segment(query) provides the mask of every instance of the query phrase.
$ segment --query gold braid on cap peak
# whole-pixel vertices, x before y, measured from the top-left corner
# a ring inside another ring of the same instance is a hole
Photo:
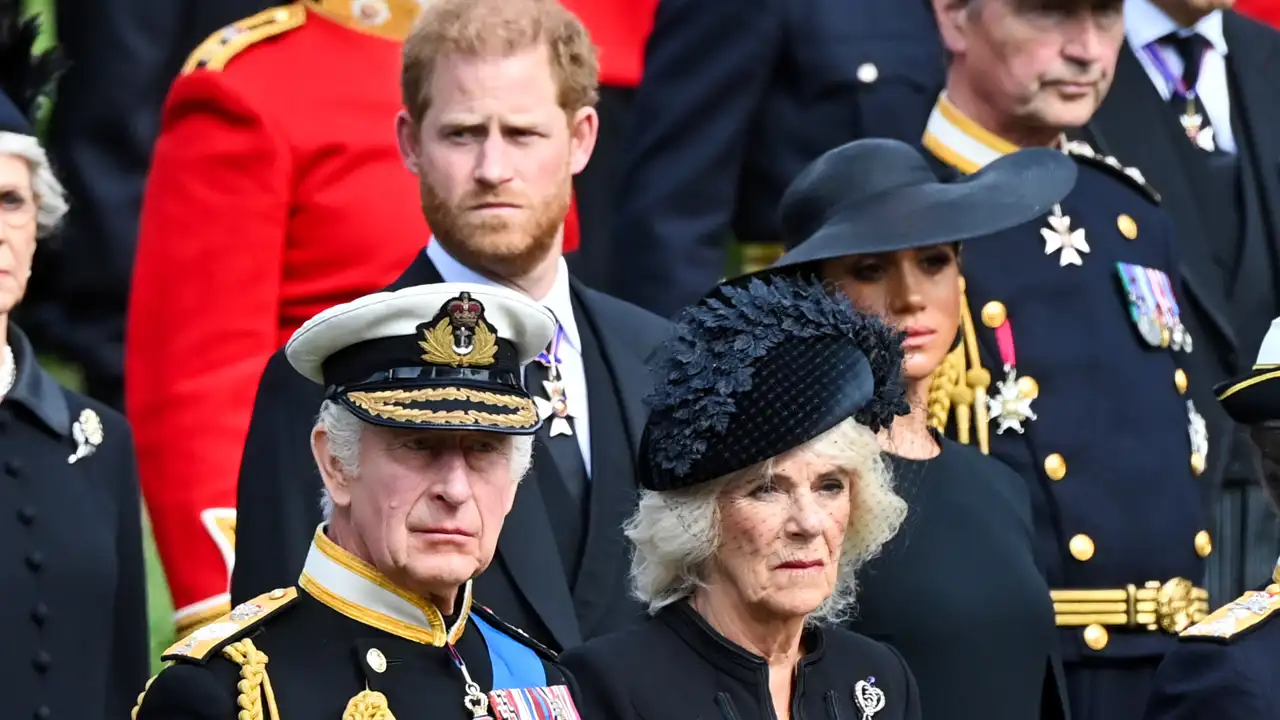
[[[990,373],[982,367],[974,325],[967,298],[963,278],[961,278],[961,325],[962,343],[948,353],[931,378],[928,399],[928,423],[940,432],[946,432],[949,418],[954,415],[957,441],[963,444],[972,444],[972,434],[976,430],[978,448],[984,454],[989,454],[989,417],[987,405],[987,389],[990,384]]]

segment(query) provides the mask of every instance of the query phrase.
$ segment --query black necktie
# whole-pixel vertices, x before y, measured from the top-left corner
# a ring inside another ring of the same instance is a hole
[[[1163,37],[1164,42],[1176,51],[1183,63],[1182,86],[1187,92],[1186,97],[1175,90],[1170,102],[1179,114],[1180,121],[1192,142],[1202,149],[1211,152],[1216,149],[1216,144],[1213,140],[1213,131],[1209,117],[1196,89],[1202,66],[1203,58],[1211,45],[1208,39],[1198,33],[1184,35],[1175,33]]]

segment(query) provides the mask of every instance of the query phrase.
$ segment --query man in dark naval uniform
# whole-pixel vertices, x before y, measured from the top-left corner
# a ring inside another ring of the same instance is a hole
[[[1280,609],[1280,561],[1276,563],[1269,581],[1212,613],[1208,618],[1182,632],[1179,645],[1169,653],[1156,674],[1145,720],[1250,720],[1274,717],[1280,705],[1280,623],[1275,620]],[[1248,429],[1253,441],[1262,450],[1262,482],[1274,508],[1280,508],[1280,318],[1272,321],[1251,372],[1215,387],[1222,406],[1233,421]]]
[[[419,251],[392,289],[437,282],[471,282],[515,289],[552,311],[559,327],[555,339],[526,371],[525,382],[547,421],[535,436],[534,468],[509,517],[492,569],[477,581],[477,592],[491,608],[544,644],[560,650],[623,627],[644,616],[642,608],[628,593],[629,551],[621,526],[636,506],[635,460],[646,415],[643,400],[650,387],[646,358],[671,329],[668,321],[587,287],[570,275],[559,244],[573,176],[592,156],[598,118],[592,106],[597,79],[594,49],[580,22],[552,0],[439,0],[429,4],[407,41],[402,80],[409,109],[397,120],[404,163],[418,175],[425,218],[435,233],[425,251]],[[305,558],[301,551],[319,519],[320,482],[303,439],[314,418],[318,388],[301,380],[279,352],[269,362],[259,387],[238,481],[237,559],[232,578],[233,603],[293,582]],[[502,80],[476,86],[471,76],[478,66]],[[493,48],[467,47],[471,37],[493,38]]]
[[[140,720],[180,717],[228,720],[238,717],[361,718],[578,718],[565,678],[549,652],[472,600],[472,581],[492,560],[500,531],[531,462],[533,434],[542,423],[533,398],[522,386],[521,371],[556,334],[554,315],[518,292],[476,284],[442,283],[369,295],[320,313],[296,332],[285,349],[290,363],[301,376],[327,388],[311,437],[312,454],[323,481],[324,521],[316,531],[297,587],[278,589],[237,606],[227,615],[187,636],[163,654],[172,663],[149,684],[135,715]]]
[[[943,39],[951,54],[947,85],[928,122],[923,144],[951,172],[970,173],[1019,147],[1056,146],[1080,163],[1074,190],[1043,219],[965,245],[965,341],[956,351],[966,387],[950,394],[966,402],[951,417],[956,434],[1009,465],[1027,481],[1031,494],[1037,558],[1052,590],[1073,716],[1085,720],[1130,720],[1141,715],[1155,669],[1179,632],[1208,613],[1204,560],[1212,550],[1201,480],[1209,448],[1203,422],[1192,401],[1186,363],[1195,342],[1180,320],[1180,293],[1170,220],[1139,172],[1062,135],[1087,123],[1106,93],[1124,35],[1121,0],[1059,0],[1049,6],[1039,0],[933,0]]]

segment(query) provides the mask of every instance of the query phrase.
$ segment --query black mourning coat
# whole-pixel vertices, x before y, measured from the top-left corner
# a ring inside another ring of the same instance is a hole
[[[641,608],[628,594],[629,547],[620,527],[636,506],[634,463],[646,414],[642,400],[651,387],[646,359],[671,330],[667,321],[570,280],[575,313],[584,341],[584,360],[591,412],[592,474],[588,512],[583,522],[582,553],[574,584],[567,581],[555,534],[563,528],[553,514],[563,509],[546,498],[559,481],[550,451],[535,442],[533,469],[521,487],[503,529],[493,566],[476,581],[476,597],[500,616],[554,650],[571,647],[588,638],[619,629],[641,617]],[[233,603],[296,582],[308,541],[320,519],[319,501],[322,488],[309,447],[309,436],[324,390],[295,373],[281,350],[271,358],[261,381],[244,453],[238,491],[237,556],[232,578]],[[443,281],[426,254],[422,252],[389,290]]]
[[[1215,384],[1249,370],[1272,318],[1280,314],[1280,134],[1280,32],[1231,11],[1223,14],[1223,27],[1228,47],[1227,64],[1233,130],[1238,145],[1239,181],[1247,200],[1237,208],[1219,197],[1219,178],[1205,167],[1205,154],[1188,141],[1174,111],[1160,96],[1129,44],[1122,46],[1113,87],[1088,128],[1087,138],[1101,150],[1140,170],[1158,191],[1175,222],[1177,247],[1187,302],[1182,315],[1197,344],[1190,358],[1191,395],[1209,427],[1210,451],[1204,481],[1211,490],[1227,485],[1218,505],[1218,547],[1210,561],[1210,590],[1217,603],[1238,595],[1257,577],[1269,573],[1280,543],[1267,501],[1257,486],[1258,471],[1251,442],[1227,417],[1210,391]],[[1223,230],[1227,220],[1241,229],[1240,236]]]
[[[583,718],[626,720],[775,720],[768,679],[768,667],[764,660],[733,643],[713,629],[686,601],[677,601],[643,623],[607,637],[595,639],[560,656],[560,662],[575,678],[578,688],[578,708]],[[915,680],[902,657],[893,648],[843,629],[821,627],[805,631],[802,641],[805,652],[794,676],[791,720],[851,720],[871,717],[875,720],[908,720],[922,718]],[[865,716],[854,693],[871,685],[884,695],[883,708]]]
[[[38,364],[26,336],[9,324],[8,337],[18,368],[16,384],[0,403],[0,597],[0,692],[6,717],[75,720],[115,720],[126,717],[147,677],[149,662],[140,503],[131,432],[124,418],[104,405],[62,388]],[[79,446],[72,425],[92,426],[91,414],[100,421],[101,434],[89,433],[100,442],[92,452],[69,462]]]

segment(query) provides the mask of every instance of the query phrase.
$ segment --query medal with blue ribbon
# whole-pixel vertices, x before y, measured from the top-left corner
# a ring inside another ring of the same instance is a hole
[[[1161,315],[1165,324],[1169,328],[1170,336],[1169,347],[1176,351],[1184,351],[1188,353],[1192,351],[1192,338],[1180,318],[1180,310],[1173,291],[1172,282],[1167,273],[1153,268],[1144,268],[1154,291],[1155,298]]]
[[[1160,52],[1155,41],[1144,47],[1144,52],[1157,70],[1168,84],[1173,94],[1185,102],[1185,108],[1179,119],[1186,135],[1195,145],[1205,151],[1212,152],[1217,148],[1212,127],[1206,127],[1205,119],[1196,106],[1196,87],[1188,87],[1181,76],[1173,72]]]
[[[553,437],[559,435],[573,435],[570,413],[564,383],[560,371],[560,347],[567,334],[562,325],[557,324],[556,333],[549,347],[536,357],[534,361],[547,368],[548,379],[542,382],[547,397],[534,396],[534,401],[540,418],[544,421],[551,417],[549,433]]]
[[[1149,346],[1158,348],[1167,346],[1169,340],[1165,339],[1169,332],[1161,321],[1158,308],[1146,274],[1141,266],[1125,263],[1117,263],[1117,269],[1128,303],[1130,315],[1140,336]]]

